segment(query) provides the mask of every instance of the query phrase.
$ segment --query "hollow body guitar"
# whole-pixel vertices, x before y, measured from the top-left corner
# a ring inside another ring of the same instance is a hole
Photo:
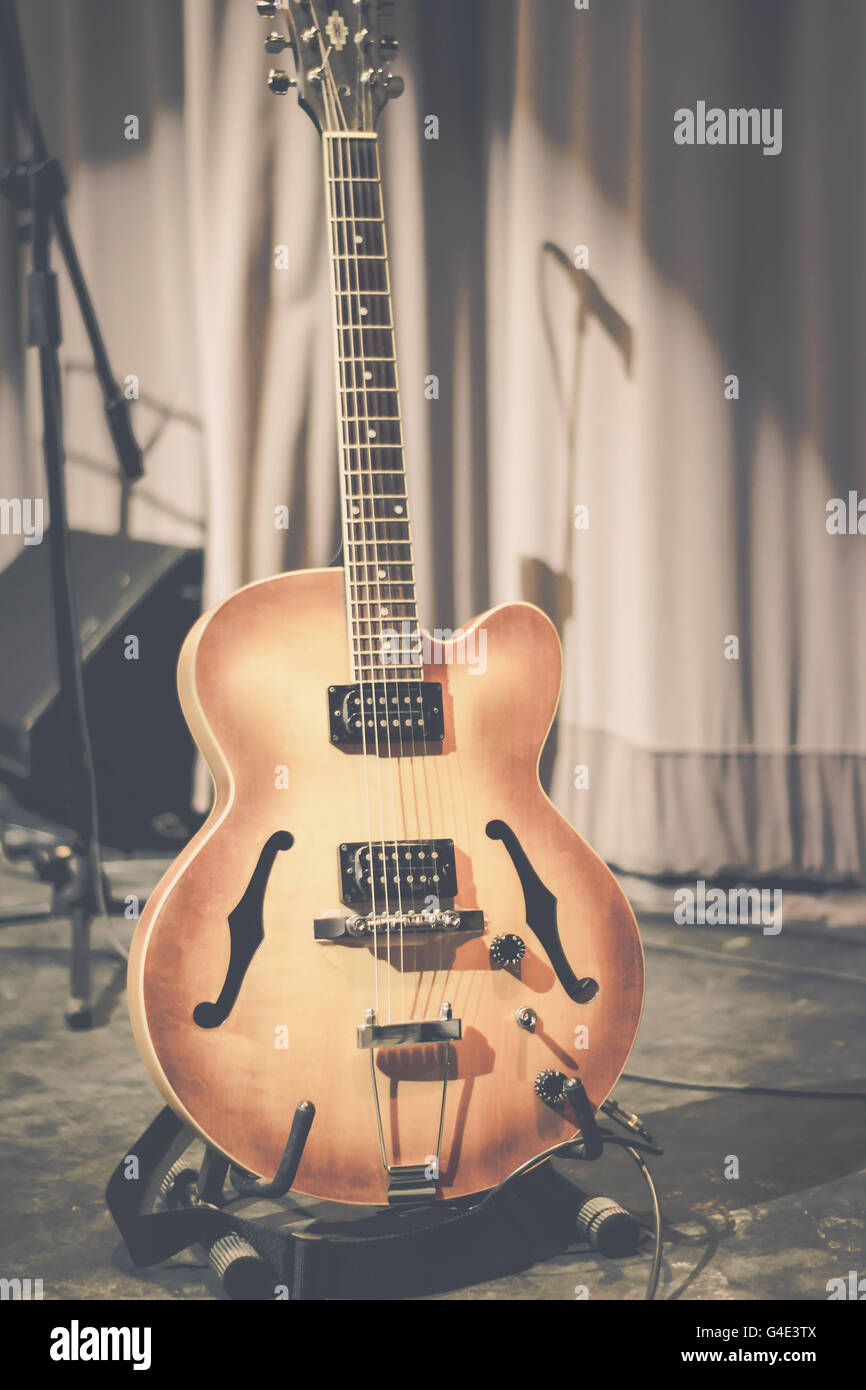
[[[216,796],[210,817],[149,898],[134,939],[129,972],[130,1009],[138,1045],[155,1081],[177,1113],[239,1166],[266,1179],[275,1175],[298,1102],[312,1101],[317,1111],[294,1186],[298,1192],[339,1201],[379,1204],[402,1178],[430,1197],[455,1197],[489,1188],[522,1162],[575,1132],[562,1085],[578,1076],[594,1109],[608,1096],[625,1063],[637,1030],[643,998],[643,957],[633,913],[610,871],[554,808],[538,782],[538,761],[560,697],[561,652],[556,629],[538,608],[520,603],[494,609],[445,642],[424,637],[418,619],[375,119],[397,82],[377,63],[395,44],[376,30],[379,6],[345,2],[328,8],[290,3],[286,12],[302,102],[322,130],[334,315],[345,568],[291,573],[250,585],[198,620],[180,655],[179,686],[184,714],[213,774]]]

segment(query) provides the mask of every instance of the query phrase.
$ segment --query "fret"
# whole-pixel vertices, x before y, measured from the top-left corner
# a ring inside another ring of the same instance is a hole
[[[396,482],[387,482],[386,479],[395,476],[384,472],[366,475],[354,472],[347,476],[354,481],[365,486],[347,486],[347,498],[353,501],[358,500],[367,501],[371,499],[389,497],[408,501],[404,475],[396,475]],[[391,488],[402,488],[402,491],[390,491]]]
[[[376,560],[380,563],[386,560],[390,562],[398,557],[391,554],[384,554],[385,550],[391,551],[398,549],[412,548],[412,540],[396,538],[381,538],[377,541],[375,536],[366,535],[361,537],[357,536],[350,538],[350,545],[356,548],[365,544],[376,545]]]
[[[380,393],[399,395],[396,379],[395,359],[391,357],[386,360],[379,359],[372,363],[369,358],[363,364],[352,359],[338,360],[341,376],[340,389],[346,392],[373,391]]]
[[[399,401],[396,397],[384,396],[375,391],[366,391],[360,389],[342,393],[352,398],[343,402],[342,415],[342,423],[357,423],[366,421],[387,422],[395,423],[401,420]]]
[[[361,502],[395,502],[399,499],[401,503],[406,501],[406,492],[379,492],[375,498],[361,498]]]
[[[343,422],[341,433],[342,441],[346,448],[351,450],[388,448],[392,449],[402,447],[402,426],[399,418],[373,422],[362,420],[358,422]]]
[[[362,522],[369,524],[377,522],[408,528],[409,524],[407,513],[407,499],[402,497],[396,502],[390,499],[371,497],[350,497],[346,504],[348,520],[355,524]]]
[[[362,254],[380,258],[386,258],[384,219],[379,218],[366,220],[354,219],[331,220],[332,255],[351,259]]]
[[[359,623],[378,623],[383,619],[391,621],[404,621],[418,616],[416,599],[388,599],[388,604],[374,603],[372,599],[358,599],[354,608],[354,622]],[[410,609],[410,613],[392,613],[394,607],[404,607]],[[367,609],[368,613],[364,614],[363,609]]]
[[[386,260],[372,257],[366,257],[359,259],[335,257],[337,291],[342,294],[371,294],[390,295],[390,284]]]
[[[368,445],[364,444],[354,444],[347,447],[354,451],[362,449],[366,452],[373,453],[381,451],[402,451],[403,447],[402,443],[382,443],[377,440]]]
[[[389,294],[373,294],[353,295],[346,293],[339,293],[337,297],[337,325],[340,330],[377,327],[393,330],[393,324],[391,320],[391,303]]]
[[[345,358],[359,358],[363,361],[368,357],[374,360],[394,361],[393,344],[393,334],[390,327],[376,326],[354,326],[338,325],[338,338],[341,356]]]
[[[330,183],[328,203],[332,221],[364,222],[373,221],[383,223],[381,197],[376,181],[365,182],[357,179],[348,179]]]
[[[380,560],[371,560],[361,561],[353,559],[352,564],[355,571],[378,569],[379,573],[378,577],[383,583],[390,584],[389,571],[384,568]],[[414,568],[414,560],[396,561],[391,562],[390,568]],[[376,580],[361,581],[369,587],[371,583],[376,584]]]
[[[391,416],[382,416],[370,414],[366,415],[351,417],[344,417],[340,423],[349,425],[363,423],[367,424],[387,421],[392,424],[397,417]]]
[[[417,681],[419,685],[424,679],[423,672],[424,666],[388,666],[388,676],[382,676],[382,671],[365,666],[360,669],[356,666],[356,679],[361,685],[365,680],[371,685],[386,685],[389,680],[398,681]]]

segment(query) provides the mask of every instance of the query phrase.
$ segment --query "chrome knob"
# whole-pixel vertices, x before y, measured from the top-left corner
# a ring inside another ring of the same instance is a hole
[[[565,1074],[553,1069],[545,1069],[537,1075],[534,1084],[535,1094],[548,1105],[559,1106],[563,1101],[563,1089],[566,1079]]]
[[[530,1032],[534,1031],[537,1020],[537,1015],[534,1009],[528,1006],[524,1006],[515,1010],[515,1019],[519,1027]]]
[[[525,955],[526,947],[522,938],[515,934],[498,934],[492,941],[489,948],[491,961],[497,966],[518,965]]]
[[[278,69],[272,69],[269,74],[267,84],[272,93],[280,95],[286,94],[291,87],[295,85],[295,79],[290,77],[284,70]]]

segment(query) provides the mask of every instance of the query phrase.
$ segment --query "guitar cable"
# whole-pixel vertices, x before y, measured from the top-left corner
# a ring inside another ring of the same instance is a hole
[[[624,1149],[636,1164],[649,1191],[652,1211],[653,1256],[644,1301],[654,1301],[661,1270],[663,1244],[661,1210],[657,1192],[651,1173],[642,1156],[646,1154],[659,1156],[664,1152],[642,1127],[637,1119],[617,1107],[605,1112],[615,1121],[631,1132],[636,1128],[647,1140],[625,1139],[600,1126],[597,1130],[603,1148],[607,1143]],[[489,1191],[474,1210],[479,1210],[501,1195],[504,1189],[520,1177],[524,1176],[554,1157],[587,1158],[583,1138],[570,1138],[539,1153],[511,1172],[495,1187]]]

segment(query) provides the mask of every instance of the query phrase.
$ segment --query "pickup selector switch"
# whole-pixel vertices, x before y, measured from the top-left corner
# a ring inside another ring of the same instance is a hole
[[[526,949],[523,939],[515,934],[499,934],[491,941],[489,949],[491,961],[498,966],[513,966],[519,964],[525,955]]]

